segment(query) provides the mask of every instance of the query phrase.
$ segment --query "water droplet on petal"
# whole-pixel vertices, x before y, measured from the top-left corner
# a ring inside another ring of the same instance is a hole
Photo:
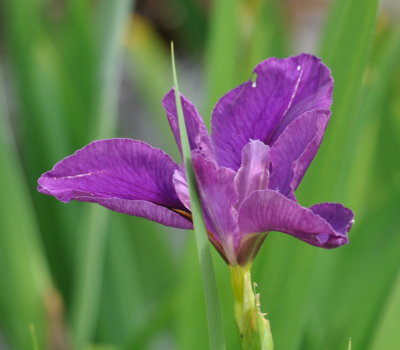
[[[297,67],[297,71],[300,71],[301,70],[301,66],[299,64]]]
[[[252,83],[252,88],[256,88],[257,85],[255,81]]]

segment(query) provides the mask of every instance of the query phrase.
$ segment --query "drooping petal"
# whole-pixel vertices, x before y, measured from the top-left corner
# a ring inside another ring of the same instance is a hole
[[[185,210],[175,191],[172,181],[173,173],[179,167],[169,156],[160,150],[152,147],[145,143],[129,139],[112,139],[93,142],[56,164],[53,169],[40,177],[38,191],[52,195],[65,203],[73,199],[96,202],[117,211],[133,215],[144,216],[147,212],[147,217],[153,220],[160,216],[163,223],[167,222],[165,211],[155,207],[163,207],[171,209]],[[142,202],[133,203],[136,201],[146,201],[154,204],[141,209],[137,206]],[[171,212],[172,223],[179,219],[175,213]]]
[[[275,141],[288,124],[305,112],[316,109],[329,109],[332,101],[332,90],[333,82],[328,68],[317,58],[310,55],[303,54],[298,56],[285,59],[271,58],[257,65],[254,71],[256,78],[254,82],[250,80],[231,91],[219,100],[213,112],[212,119],[212,141],[217,161],[220,166],[229,167],[236,170],[240,167],[241,150],[250,139],[258,139],[269,145]]]
[[[257,140],[252,140],[247,144],[246,144],[242,151],[242,159],[241,166],[236,175],[235,180],[235,184],[238,194],[238,205],[251,193],[257,190],[264,190],[268,188],[269,172],[270,161],[269,156],[270,147]]]
[[[195,152],[192,159],[195,172],[206,223],[208,230],[214,234],[225,250],[226,256],[229,261],[233,261],[234,249],[239,239],[239,235],[237,223],[237,213],[234,207],[238,197],[235,188],[234,182],[235,172],[227,168],[219,168],[214,162],[207,159],[200,154]]]
[[[190,147],[192,150],[197,149],[208,158],[213,159],[213,153],[211,140],[206,127],[201,117],[193,103],[181,94],[181,100],[187,131]],[[164,108],[171,128],[180,151],[182,153],[177,113],[175,97],[175,93],[172,88],[163,98],[162,103]]]
[[[334,248],[342,245],[348,243],[347,233],[350,228],[353,217],[352,212],[348,209],[336,204],[323,204],[308,208],[301,207],[298,203],[287,198],[276,191],[267,190],[254,192],[242,204],[239,210],[239,226],[240,230],[243,234],[260,233],[271,231],[278,231],[287,233],[312,245],[325,248]]]
[[[330,111],[322,110],[313,110],[304,114],[290,123],[272,146],[270,153],[272,168],[270,177],[269,188],[273,190],[277,190],[284,195],[292,198],[294,192],[303,177],[305,172],[315,155],[319,147],[323,137],[325,129],[329,120]]]
[[[345,234],[350,230],[352,225],[354,222],[354,213],[349,209],[345,207],[339,203],[320,203],[309,207],[313,212],[326,220],[334,229],[336,231],[340,233]]]

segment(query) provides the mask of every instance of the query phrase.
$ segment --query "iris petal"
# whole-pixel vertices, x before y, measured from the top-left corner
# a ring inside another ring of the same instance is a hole
[[[353,219],[353,213],[348,209],[340,205],[327,203],[317,205],[310,208],[305,208],[301,206],[296,202],[289,199],[275,191],[267,190],[252,193],[247,200],[244,201],[239,210],[239,224],[240,230],[243,234],[250,233],[261,233],[269,231],[280,231],[291,235],[312,245],[324,248],[334,248],[342,245],[348,242],[347,233],[351,227]]]
[[[112,139],[93,142],[56,164],[53,169],[40,177],[38,190],[43,193],[52,195],[62,201],[67,202],[74,199],[82,201],[95,202],[113,210],[132,215],[143,216],[155,221],[174,226],[187,227],[180,219],[179,215],[165,208],[170,208],[186,210],[176,194],[172,181],[173,173],[179,167],[167,154],[142,142],[128,139]],[[139,204],[143,204],[144,208],[140,209]]]
[[[305,172],[315,155],[319,147],[323,137],[325,129],[329,120],[330,112],[325,110],[316,110],[305,113],[290,124],[287,127],[272,146],[270,154],[271,156],[272,169],[270,179],[269,188],[273,190],[277,190],[284,195],[293,199],[294,197],[293,193],[303,177]]]
[[[221,245],[224,247],[226,255],[228,261],[234,261],[234,249],[240,240],[237,222],[237,213],[234,207],[238,197],[235,189],[234,182],[235,172],[230,169],[218,167],[214,162],[207,159],[198,153],[194,153],[193,158],[193,164],[196,175],[199,192],[205,219],[208,230],[212,232]]]
[[[235,184],[238,194],[238,204],[239,204],[254,191],[259,190],[263,190],[268,188],[270,160],[269,155],[270,148],[258,140],[253,140],[246,144],[242,151],[242,164],[235,177]]]
[[[192,150],[197,149],[208,158],[214,159],[211,140],[206,127],[201,117],[193,103],[181,94],[181,100],[187,131],[190,147]],[[162,103],[179,149],[182,154],[178,120],[174,90],[170,90],[163,98]]]
[[[229,167],[236,171],[240,166],[241,160],[241,149],[252,139],[257,139],[271,146],[287,126],[295,119],[307,111],[318,109],[329,109],[332,101],[332,95],[333,81],[328,68],[317,58],[310,55],[303,54],[298,56],[282,59],[271,58],[257,65],[254,71],[256,78],[254,82],[250,80],[229,92],[219,100],[213,112],[212,119],[212,141],[217,161],[220,166]]]

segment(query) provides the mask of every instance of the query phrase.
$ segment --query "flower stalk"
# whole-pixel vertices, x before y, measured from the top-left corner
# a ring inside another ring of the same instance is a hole
[[[273,342],[269,322],[260,310],[259,294],[255,294],[255,283],[253,286],[251,279],[251,263],[244,266],[236,265],[230,265],[232,287],[234,295],[234,308],[236,321],[239,329],[241,342],[243,350],[273,350]]]

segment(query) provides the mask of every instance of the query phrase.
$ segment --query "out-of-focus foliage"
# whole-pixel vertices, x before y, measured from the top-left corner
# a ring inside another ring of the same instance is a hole
[[[182,92],[197,103],[209,124],[211,110],[218,97],[251,75],[251,68],[263,58],[296,54],[290,46],[295,32],[297,40],[302,37],[292,23],[294,2],[271,0],[201,1],[197,0],[140,1],[135,4],[127,0],[6,0],[1,2],[0,117],[0,338],[9,349],[33,349],[36,338],[40,349],[90,348],[97,349],[206,349],[208,345],[207,327],[199,268],[192,233],[172,230],[138,218],[128,217],[88,204],[75,202],[66,205],[36,192],[36,179],[57,161],[98,137],[121,136],[143,139],[167,150],[177,158],[177,152],[160,104],[161,97],[172,85],[169,57],[169,39],[175,39]],[[327,12],[319,46],[313,51],[331,67],[335,81],[333,114],[323,145],[298,194],[300,202],[311,205],[319,201],[341,201],[355,210],[356,218],[349,245],[332,251],[319,250],[283,234],[271,233],[255,262],[253,274],[258,286],[264,311],[268,312],[276,350],[346,349],[351,336],[353,350],[395,350],[400,348],[400,258],[400,222],[398,214],[400,203],[400,29],[397,24],[400,15],[379,9],[377,0],[332,0]],[[228,270],[218,255],[214,255],[228,349],[239,349]]]

